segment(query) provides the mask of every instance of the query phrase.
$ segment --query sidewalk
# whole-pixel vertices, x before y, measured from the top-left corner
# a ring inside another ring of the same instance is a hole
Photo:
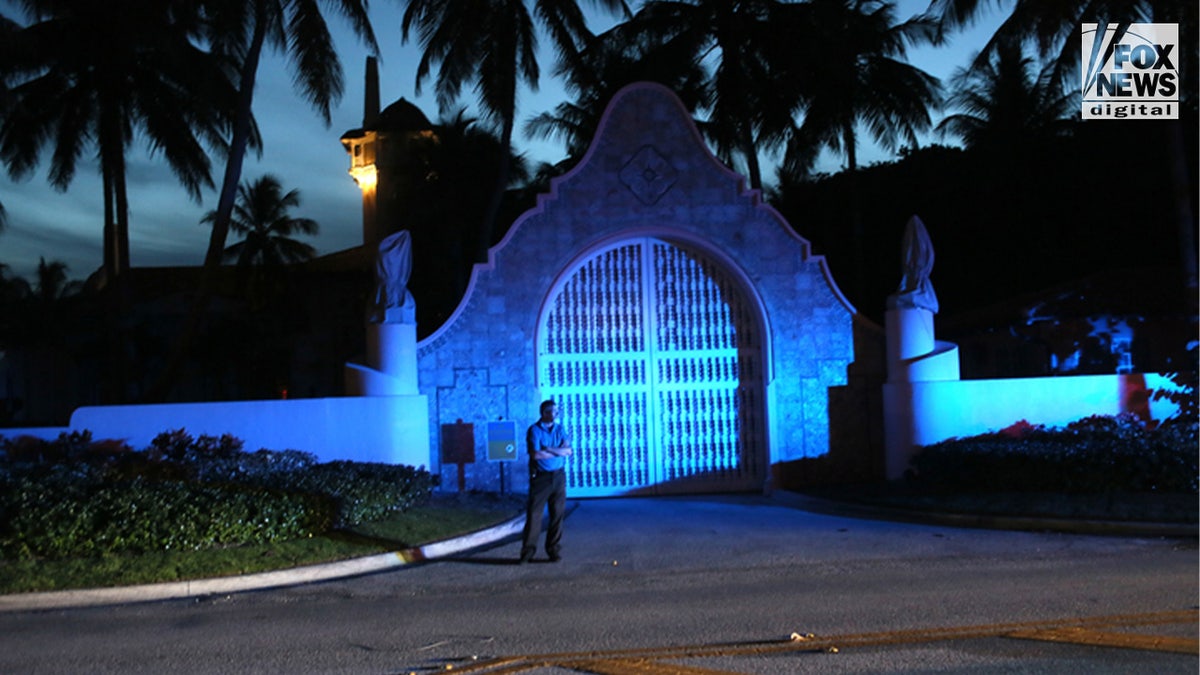
[[[297,585],[369,574],[462,554],[466,552],[489,547],[520,534],[525,520],[523,513],[501,524],[460,537],[419,547],[331,563],[240,576],[122,587],[28,593],[0,596],[0,612],[36,611],[212,596]],[[765,499],[777,505],[811,513],[863,520],[908,522],[962,528],[1014,530],[1112,536],[1196,538],[1197,526],[1180,524],[1027,518],[940,513],[880,507],[816,497],[790,491],[777,491]],[[578,507],[578,501],[572,501],[571,511]]]

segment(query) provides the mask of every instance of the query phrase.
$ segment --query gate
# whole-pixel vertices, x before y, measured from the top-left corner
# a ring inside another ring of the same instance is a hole
[[[568,486],[574,496],[604,496],[633,493],[742,491],[762,489],[766,465],[760,335],[754,309],[726,270],[700,251],[649,237],[621,242],[582,262],[558,286],[540,325],[538,343],[540,391],[557,401],[577,452],[568,463]]]

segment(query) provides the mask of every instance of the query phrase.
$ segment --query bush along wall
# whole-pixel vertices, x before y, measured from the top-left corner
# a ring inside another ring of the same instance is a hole
[[[318,463],[312,454],[291,450],[246,452],[236,437],[191,436],[183,429],[160,434],[145,451],[136,451],[121,443],[93,440],[88,432],[74,432],[49,442],[26,438],[0,442],[0,555],[8,559],[64,558],[229,546],[304,537],[398,513],[427,500],[436,482],[426,470],[407,466],[345,462]]]
[[[1196,420],[1189,415],[1151,429],[1134,415],[1088,417],[1061,428],[1046,428],[1021,421],[1001,431],[967,438],[950,439],[924,448],[912,460],[911,482],[922,489],[937,492],[1189,493],[1198,493],[1198,441]]]

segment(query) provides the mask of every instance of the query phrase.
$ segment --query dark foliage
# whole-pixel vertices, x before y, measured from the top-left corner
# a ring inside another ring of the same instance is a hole
[[[1127,492],[1198,493],[1198,442],[1196,418],[1184,417],[1151,429],[1131,414],[1114,417],[1092,416],[1063,427],[1048,429],[1021,421],[1001,431],[968,438],[952,439],[926,447],[913,460],[912,485],[929,492],[1031,492],[1110,493]]]
[[[2,443],[0,452],[0,554],[8,558],[62,558],[227,546],[303,537],[383,517],[427,501],[436,479],[424,470],[406,466],[339,461],[320,464],[312,454],[292,450],[244,452],[241,441],[229,435],[192,437],[184,429],[160,434],[145,451],[134,451],[125,444],[92,440],[89,432],[66,433],[52,443],[23,437]]]
[[[871,318],[882,318],[886,297],[898,289],[901,278],[901,237],[910,215],[920,215],[928,230],[937,256],[931,278],[941,304],[941,316],[953,316],[1010,298],[1105,271],[1153,267],[1164,269],[1163,288],[1178,296],[1173,284],[1183,263],[1172,170],[1172,128],[1167,121],[1135,125],[1079,123],[1070,136],[991,150],[966,150],[937,146],[907,152],[900,160],[804,181],[783,177],[773,203],[799,233],[813,243],[814,252],[826,256],[834,275],[853,304]],[[855,244],[849,219],[851,199],[857,199],[865,227],[864,254],[868,276],[861,295],[850,284]],[[1187,148],[1196,146],[1195,118],[1182,121]],[[1192,213],[1196,213],[1197,186],[1193,179],[1187,188]],[[1189,153],[1185,174],[1196,176],[1196,153]]]
[[[314,495],[290,494],[244,486],[212,485],[137,477],[126,479],[108,476],[96,465],[56,465],[36,474],[11,473],[4,477],[3,507],[5,524],[0,536],[0,550],[6,558],[58,558],[173,550],[193,550],[215,546],[244,544],[307,536],[325,530],[335,510],[329,500]]]

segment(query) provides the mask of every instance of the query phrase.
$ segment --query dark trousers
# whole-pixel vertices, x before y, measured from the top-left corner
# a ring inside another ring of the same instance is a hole
[[[549,516],[545,545],[546,554],[557,558],[561,549],[562,527],[565,514],[566,492],[565,470],[549,472],[537,471],[531,476],[527,507],[527,517],[523,533],[522,556],[531,555],[536,551],[538,538],[542,528],[543,512],[548,505]]]

